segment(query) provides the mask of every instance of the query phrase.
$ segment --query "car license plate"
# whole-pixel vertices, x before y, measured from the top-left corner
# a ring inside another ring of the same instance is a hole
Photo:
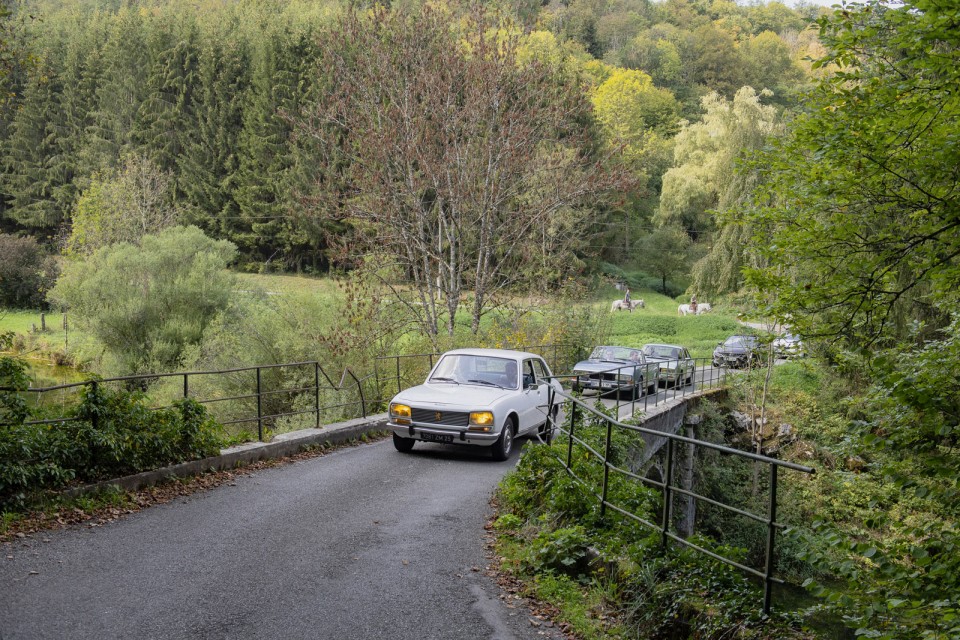
[[[454,439],[453,435],[443,434],[421,433],[421,438],[425,441],[443,443],[453,443]]]

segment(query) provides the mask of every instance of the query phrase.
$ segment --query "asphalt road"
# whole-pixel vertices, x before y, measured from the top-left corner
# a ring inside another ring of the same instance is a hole
[[[491,512],[488,502],[499,479],[516,464],[517,452],[506,463],[495,463],[484,453],[419,444],[410,455],[399,454],[387,440],[237,477],[235,483],[141,511],[101,527],[78,527],[35,535],[0,546],[0,640],[45,639],[299,639],[515,639],[561,637],[555,630],[531,626],[528,609],[502,597],[494,581],[485,574],[484,525]]]

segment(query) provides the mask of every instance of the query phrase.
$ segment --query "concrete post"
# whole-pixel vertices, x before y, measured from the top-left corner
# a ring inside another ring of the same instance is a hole
[[[696,515],[696,500],[690,496],[684,495],[681,502],[680,516],[677,526],[679,535],[686,538],[693,534]],[[696,452],[696,445],[688,443],[680,471],[681,475],[680,480],[681,486],[684,490],[693,491],[694,481],[694,464]],[[684,434],[687,438],[696,439],[695,426],[701,422],[701,415],[689,415],[685,417]]]

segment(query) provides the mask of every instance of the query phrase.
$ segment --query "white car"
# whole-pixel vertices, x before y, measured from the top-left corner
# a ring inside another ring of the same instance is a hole
[[[423,384],[400,392],[390,401],[388,427],[392,430],[394,446],[400,452],[410,452],[417,441],[488,447],[495,460],[507,460],[516,437],[536,433],[546,436],[550,425],[547,414],[549,389],[561,390],[561,384],[553,379],[550,369],[541,357],[532,353],[508,350],[486,349],[459,349],[445,353],[438,361]]]
[[[773,340],[773,346],[775,354],[778,358],[804,357],[805,353],[804,346],[801,338],[794,334],[786,333],[781,336]]]

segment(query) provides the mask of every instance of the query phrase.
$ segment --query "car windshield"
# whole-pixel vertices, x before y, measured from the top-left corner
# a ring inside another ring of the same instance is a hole
[[[643,346],[643,353],[648,356],[660,358],[679,358],[681,353],[680,348],[667,345],[656,345],[652,344]]]
[[[757,341],[755,337],[751,336],[731,336],[725,341],[723,346],[732,347],[751,348],[755,346]]]
[[[467,384],[489,386],[496,386],[508,389],[514,389],[518,387],[518,366],[515,360],[497,357],[465,354],[447,354],[440,361],[428,380],[429,383],[446,384]]]
[[[634,348],[615,346],[599,346],[594,349],[589,357],[592,360],[601,360],[611,362],[629,362],[639,357],[639,351]]]

